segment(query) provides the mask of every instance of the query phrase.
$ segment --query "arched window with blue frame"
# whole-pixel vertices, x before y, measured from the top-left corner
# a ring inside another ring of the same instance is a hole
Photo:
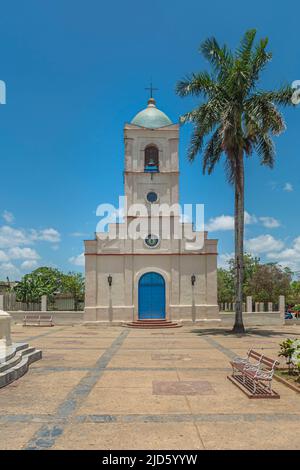
[[[158,148],[154,145],[150,145],[145,148],[145,151],[144,171],[147,172],[153,173],[154,172],[159,172],[159,152]]]

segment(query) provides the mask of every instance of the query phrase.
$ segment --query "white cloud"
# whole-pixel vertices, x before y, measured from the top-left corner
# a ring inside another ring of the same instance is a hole
[[[16,229],[6,225],[0,227],[0,248],[3,248],[16,246],[28,244],[32,244],[32,240],[30,236],[25,230],[21,229]]]
[[[276,219],[275,218],[266,216],[267,217],[259,217],[259,219],[263,226],[267,228],[276,228],[280,226],[281,225],[279,221]]]
[[[211,218],[207,224],[205,224],[205,230],[210,231],[218,231],[233,230],[234,226],[234,217],[226,215],[222,215],[214,218]]]
[[[234,228],[234,217],[232,216],[226,215],[223,215],[216,217],[209,220],[208,224],[205,225],[205,230],[210,231],[220,231],[233,230]],[[245,225],[253,224],[257,223],[257,219],[255,215],[250,215],[246,210],[244,214],[244,219]]]
[[[5,262],[9,260],[9,258],[7,254],[2,250],[0,250],[0,262]]]
[[[25,260],[21,265],[21,269],[25,270],[30,269],[36,268],[37,264],[36,260]]]
[[[25,259],[36,260],[40,258],[39,254],[34,249],[26,247],[22,248],[18,247],[13,247],[8,250],[8,257],[11,259]]]
[[[77,231],[70,233],[70,236],[75,237],[83,238],[89,236],[89,234],[84,232],[75,232]]]
[[[291,192],[293,191],[293,185],[291,183],[287,182],[286,181],[284,188],[283,187],[284,191]]]
[[[60,235],[58,231],[52,228],[49,228],[41,230],[33,230],[35,229],[26,230],[21,228],[19,229],[13,228],[7,225],[0,226],[0,248],[12,247],[16,246],[25,245],[31,245],[37,241],[46,241],[52,243],[56,243],[60,241]]]
[[[294,270],[300,270],[300,235],[293,240],[291,247],[284,249],[278,253],[274,252],[267,253],[267,258],[273,261],[275,261],[287,266]]]
[[[13,223],[15,218],[13,214],[13,213],[10,212],[6,210],[4,210],[2,214],[2,216],[7,223]]]
[[[270,251],[276,252],[280,250],[284,247],[284,243],[280,240],[276,239],[272,236],[268,234],[264,235],[261,235],[257,237],[252,238],[245,241],[245,246],[246,250],[253,254],[265,253],[272,252]]]
[[[84,266],[85,262],[84,257],[84,253],[79,254],[81,255],[74,256],[70,258],[69,257],[69,262],[74,265],[79,266]]]
[[[230,259],[234,258],[234,253],[224,253],[219,255],[218,256],[218,268],[223,268],[228,269],[228,263]]]
[[[51,243],[56,243],[60,242],[60,233],[56,230],[52,228],[48,228],[46,229],[40,230],[38,231],[34,230],[30,231],[32,232],[32,239],[34,240],[47,241]]]
[[[244,216],[244,220],[246,225],[254,224],[257,223],[257,219],[255,215],[252,215],[250,214],[246,211],[245,210]]]
[[[9,279],[12,280],[16,280],[21,277],[19,276],[21,275],[20,271],[14,264],[10,262],[8,262],[0,264],[0,278],[3,279],[7,277],[11,278]]]

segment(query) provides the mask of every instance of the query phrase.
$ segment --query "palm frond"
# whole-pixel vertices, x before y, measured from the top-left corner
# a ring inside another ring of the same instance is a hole
[[[245,119],[249,124],[250,120],[252,125],[255,124],[255,127],[264,133],[270,132],[274,135],[278,135],[283,132],[286,128],[285,123],[283,117],[272,101],[269,100],[268,97],[263,94],[256,94],[249,99],[245,103]]]
[[[259,43],[256,47],[252,57],[252,79],[253,85],[259,76],[259,74],[264,68],[266,64],[270,61],[272,57],[271,53],[266,51],[266,48],[268,44],[268,38],[263,38],[265,39],[261,39]]]
[[[221,157],[223,151],[222,142],[222,138],[220,128],[217,128],[207,143],[204,151],[203,158],[203,174],[207,173],[210,174],[213,172],[215,166],[219,161]]]
[[[201,94],[205,96],[212,96],[217,90],[216,82],[212,78],[209,73],[205,72],[200,72],[202,73],[193,74],[186,76],[185,79],[178,81],[176,85],[176,92],[179,96],[183,97],[189,95],[195,95],[197,96]]]
[[[231,52],[225,44],[221,49],[216,39],[213,37],[207,39],[201,44],[199,49],[202,54],[210,63],[213,66],[214,70],[224,75],[230,68],[233,62],[233,57]]]
[[[274,165],[275,157],[275,149],[274,144],[272,140],[268,134],[259,134],[256,138],[255,148],[258,155],[260,159],[261,165],[265,165],[270,167],[271,169]]]
[[[272,102],[275,104],[283,106],[287,106],[292,105],[292,96],[294,91],[292,87],[289,85],[285,85],[280,88],[280,89],[273,91],[258,92],[257,95],[263,97],[263,98]]]
[[[247,31],[241,41],[241,43],[236,52],[236,57],[242,64],[247,66],[249,65],[252,53],[252,49],[256,35],[256,29],[252,29]]]

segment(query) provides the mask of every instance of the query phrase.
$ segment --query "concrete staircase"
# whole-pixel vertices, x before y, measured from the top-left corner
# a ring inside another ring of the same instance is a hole
[[[28,369],[30,364],[42,358],[42,350],[37,350],[33,347],[29,347],[28,343],[13,343],[11,346],[0,348],[0,388],[5,386],[16,380],[22,376],[26,373]]]
[[[170,321],[165,320],[161,320],[157,319],[159,320],[139,320],[126,324],[127,327],[141,329],[151,329],[170,328],[178,328],[182,326],[180,324]]]

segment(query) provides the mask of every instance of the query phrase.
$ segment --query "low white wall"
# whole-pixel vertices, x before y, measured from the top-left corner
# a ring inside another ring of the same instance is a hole
[[[256,313],[243,313],[243,321],[245,326],[273,326],[277,325],[280,326],[283,324],[282,319],[279,312],[260,312]],[[233,325],[234,323],[235,314],[233,312],[228,313],[220,312],[221,324],[226,326],[229,325]]]

